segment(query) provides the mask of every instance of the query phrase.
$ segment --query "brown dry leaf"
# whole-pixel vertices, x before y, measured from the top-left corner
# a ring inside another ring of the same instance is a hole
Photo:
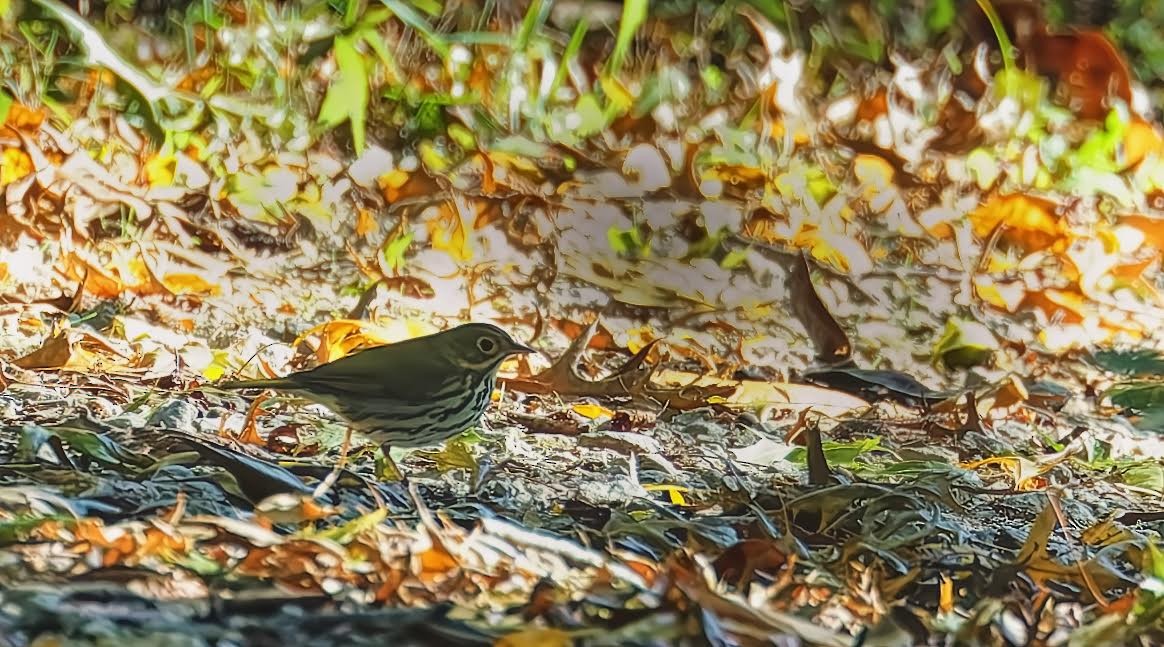
[[[864,97],[859,104],[856,113],[856,118],[858,122],[867,122],[871,123],[875,121],[879,118],[888,115],[888,93],[886,88],[882,87],[875,90],[871,96]]]
[[[381,176],[376,180],[389,205],[416,198],[423,198],[440,195],[442,192],[441,188],[434,180],[424,173],[409,173],[396,169]]]
[[[233,439],[246,444],[261,446],[265,446],[266,443],[258,431],[257,417],[261,410],[261,404],[271,397],[268,393],[264,392],[255,398],[251,403],[248,409],[244,422],[243,428],[240,433],[233,437]],[[221,435],[225,436],[228,434],[222,433]],[[224,427],[221,431],[225,432]]]
[[[1039,71],[1058,79],[1059,91],[1067,107],[1084,119],[1102,120],[1111,108],[1111,98],[1120,98],[1127,104],[1132,104],[1131,74],[1119,51],[1103,32],[1094,30],[1080,30],[1070,33],[1040,33],[1032,40],[1030,48]]]
[[[791,306],[794,314],[804,327],[813,343],[817,359],[827,363],[832,363],[848,359],[851,355],[851,344],[845,332],[821,300],[812,282],[810,269],[803,252],[794,263],[789,280]]]
[[[578,373],[578,365],[598,326],[597,319],[573,340],[570,346],[550,367],[531,377],[511,378],[502,379],[502,383],[515,390],[528,393],[552,393],[569,396],[604,398],[631,398],[654,405],[664,404],[669,409],[686,410],[706,405],[713,398],[726,396],[732,391],[731,387],[723,387],[690,385],[665,388],[651,378],[658,368],[647,361],[655,342],[651,342],[611,374],[596,380],[591,380]]]
[[[1015,560],[1015,565],[1023,568],[1035,583],[1043,587],[1047,581],[1072,582],[1086,586],[1091,590],[1093,585],[1102,590],[1125,584],[1122,577],[1105,566],[1103,562],[1094,558],[1069,564],[1062,564],[1050,556],[1048,548],[1051,533],[1055,530],[1058,517],[1055,512],[1055,505],[1049,504],[1040,513],[1030,528],[1027,540]]]
[[[1121,264],[1111,269],[1110,274],[1118,283],[1127,284],[1135,283],[1145,278],[1144,275],[1147,269],[1157,262],[1158,257],[1151,257],[1136,262]]]
[[[746,586],[753,580],[757,571],[774,575],[780,571],[789,561],[784,549],[774,541],[766,539],[745,539],[726,549],[712,564],[719,578],[723,581],[731,583],[737,590],[746,590]]]
[[[869,403],[861,398],[838,391],[811,385],[790,383],[779,383],[756,380],[731,380],[681,371],[658,370],[652,380],[669,388],[683,387],[708,388],[724,391],[728,394],[713,398],[713,403],[735,407],[759,410],[768,407],[775,407],[795,413],[811,409],[831,418],[835,418],[852,411],[868,408]]]
[[[334,320],[315,326],[304,333],[292,344],[297,346],[310,336],[319,336],[320,342],[316,350],[316,360],[320,363],[327,363],[346,356],[364,347],[389,343],[372,332],[373,327],[370,323],[358,320]]]
[[[441,541],[434,539],[428,549],[414,555],[413,572],[421,582],[429,586],[444,580],[449,574],[459,568],[460,564],[459,560],[446,549]]]
[[[383,345],[437,332],[431,325],[424,322],[409,319],[395,320],[386,325],[362,320],[346,319],[338,319],[317,325],[300,335],[292,345],[298,346],[311,336],[319,336],[320,342],[316,350],[316,358],[319,363],[326,363],[346,356],[362,348]]]
[[[131,358],[94,333],[73,329],[64,329],[46,338],[41,347],[15,360],[13,364],[21,368],[34,369],[90,371],[100,367],[106,368],[114,361],[128,362]]]
[[[1022,379],[1015,375],[1010,375],[1005,378],[1001,384],[997,385],[989,395],[980,398],[980,402],[992,408],[1009,409],[1019,404],[1027,402],[1030,397],[1028,390]]]
[[[1068,228],[1055,211],[1055,204],[1049,200],[1020,194],[995,195],[988,202],[969,214],[975,235],[982,240],[989,239],[997,227],[1005,227],[1000,238],[1029,252],[1043,250],[1064,239]]]
[[[310,495],[289,493],[283,493],[270,496],[257,503],[255,507],[256,518],[263,525],[269,528],[276,524],[301,524],[306,522],[319,520],[338,514],[340,510],[331,506],[322,505]]]
[[[944,574],[940,574],[939,587],[939,595],[938,608],[945,613],[949,613],[953,611],[954,605],[954,580]]]
[[[1029,491],[1046,488],[1047,483],[1040,477],[1054,465],[1041,465],[1028,459],[1017,456],[999,456],[963,463],[961,467],[968,470],[979,470],[984,467],[994,467],[1000,469],[1010,476],[1015,490]]]

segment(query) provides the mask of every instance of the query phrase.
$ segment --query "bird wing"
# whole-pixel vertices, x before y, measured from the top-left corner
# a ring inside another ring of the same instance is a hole
[[[371,348],[320,366],[312,370],[287,376],[286,380],[294,382],[297,387],[322,393],[343,394],[407,401],[423,401],[430,398],[432,392],[440,388],[449,372],[440,370],[445,364],[428,352],[414,353],[395,344],[390,346]]]

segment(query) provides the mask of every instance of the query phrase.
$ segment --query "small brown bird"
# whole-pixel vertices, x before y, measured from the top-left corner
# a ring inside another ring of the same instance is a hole
[[[418,447],[434,445],[453,437],[477,424],[490,402],[497,370],[503,361],[513,355],[537,351],[511,338],[508,333],[491,324],[469,323],[442,332],[397,343],[366,349],[310,370],[293,373],[283,378],[220,382],[217,386],[224,389],[264,388],[293,393],[324,405],[382,446],[387,457],[389,447]]]

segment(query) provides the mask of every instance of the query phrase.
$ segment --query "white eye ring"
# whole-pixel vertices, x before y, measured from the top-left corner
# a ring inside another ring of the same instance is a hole
[[[477,340],[476,346],[482,353],[493,353],[497,348],[497,343],[492,339],[488,337],[482,337]]]

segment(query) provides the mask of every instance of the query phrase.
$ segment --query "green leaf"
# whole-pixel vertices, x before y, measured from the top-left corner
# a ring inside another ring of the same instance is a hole
[[[618,255],[635,258],[642,258],[650,255],[650,241],[644,236],[638,227],[633,226],[627,229],[612,227],[607,231],[608,244]]]
[[[1106,396],[1117,406],[1144,411],[1152,409],[1159,409],[1164,407],[1164,383],[1129,383],[1114,386],[1106,392]]]
[[[646,20],[649,4],[648,0],[624,0],[618,36],[606,70],[606,75],[612,75],[618,72],[621,68],[629,51],[632,41],[638,29]]]
[[[1164,468],[1158,463],[1147,461],[1142,461],[1130,464],[1123,470],[1123,480],[1126,484],[1159,492],[1164,492]]]
[[[374,529],[383,522],[387,514],[387,509],[381,508],[367,513],[338,526],[321,531],[311,536],[330,540],[345,545],[358,536]]]
[[[561,62],[549,87],[543,99],[552,101],[567,76],[571,64],[577,57],[588,29],[588,21],[583,15],[575,27],[570,40],[562,54]]]
[[[1164,355],[1152,349],[1107,349],[1094,352],[1088,360],[1092,364],[1100,368],[1120,374],[1130,376],[1155,375],[1164,374]]]
[[[398,271],[403,268],[405,261],[405,254],[413,239],[413,233],[409,232],[402,235],[398,235],[392,238],[385,246],[383,252],[384,259],[387,267],[393,270]]]
[[[394,83],[399,83],[404,77],[397,64],[396,59],[382,35],[371,29],[360,31],[361,38],[369,46],[379,59],[381,63],[388,70],[388,79]]]
[[[450,54],[450,48],[447,42],[437,34],[423,17],[409,5],[399,0],[381,0],[384,5],[396,15],[403,23],[417,32],[442,59],[447,59]]]
[[[328,89],[319,113],[318,124],[328,128],[332,128],[350,120],[354,146],[357,154],[363,151],[366,143],[366,112],[369,98],[367,65],[355,45],[355,40],[349,36],[337,36],[333,46],[335,54],[339,77]]]
[[[1155,541],[1149,539],[1146,546],[1146,550],[1144,556],[1144,566],[1143,571],[1157,579],[1164,579],[1164,556],[1161,552]]]
[[[737,250],[739,249],[729,251],[720,262],[720,266],[724,269],[730,270],[742,266],[747,260],[748,254],[747,250]]]
[[[938,32],[946,30],[953,22],[956,17],[956,12],[954,0],[935,0],[931,2],[926,14],[926,20],[927,26],[931,31]]]
[[[599,100],[593,93],[587,93],[580,97],[575,107],[575,111],[580,119],[577,126],[574,130],[574,134],[579,137],[587,137],[597,133],[605,127],[607,120]]]
[[[882,449],[879,438],[874,437],[845,443],[829,441],[822,443],[827,462],[831,465],[851,467],[859,457],[870,452]],[[796,447],[786,455],[786,460],[802,464],[807,464],[807,450],[803,447]]]
[[[54,436],[79,453],[104,466],[119,467],[135,473],[152,465],[155,461],[144,455],[127,449],[109,437],[89,430],[75,427],[66,424],[55,427],[42,427],[38,425],[27,425],[19,428],[21,433],[17,454],[25,460],[34,460],[38,449]]]
[[[13,97],[0,88],[0,125],[5,123],[11,107],[14,101]]]

